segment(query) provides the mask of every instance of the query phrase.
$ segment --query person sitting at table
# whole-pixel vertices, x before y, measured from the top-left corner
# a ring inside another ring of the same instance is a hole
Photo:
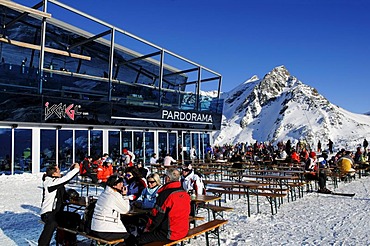
[[[128,166],[128,167],[132,167],[135,159],[135,155],[134,153],[130,151],[125,148],[124,147],[122,157],[122,161],[121,165]]]
[[[158,158],[156,153],[153,153],[151,158],[150,159],[150,164],[157,164],[158,162]]]
[[[113,168],[112,163],[113,165],[113,161],[110,157],[106,157],[103,162],[98,166],[97,173],[98,183],[106,184],[108,178],[112,175],[113,175]]]
[[[182,173],[181,180],[182,186],[185,191],[200,195],[205,194],[205,187],[201,177],[200,174],[195,173],[195,172],[192,167],[190,163],[182,169]]]
[[[166,166],[170,166],[175,163],[178,162],[169,154],[171,153],[167,153],[163,161],[163,165]]]
[[[356,171],[354,168],[354,161],[352,157],[352,153],[349,151],[345,151],[345,153],[337,162],[337,166],[342,174],[354,176]]]
[[[306,179],[311,180],[318,180],[319,186],[318,194],[319,193],[324,193],[329,194],[333,192],[326,188],[326,182],[327,176],[325,171],[325,167],[323,163],[320,162],[324,160],[324,158],[318,162],[317,161],[317,157],[315,152],[309,152],[309,157],[306,162],[305,166],[305,170],[310,172],[306,172],[305,175]]]
[[[105,189],[98,198],[93,214],[91,225],[91,234],[97,237],[108,240],[120,239],[124,238],[126,241],[130,236],[120,218],[121,214],[127,214],[130,210],[130,206],[128,197],[126,196],[127,192],[126,188],[123,182],[123,178],[117,175],[113,175],[108,178]],[[123,243],[118,244],[119,245],[127,245]]]
[[[296,151],[297,150],[293,149],[291,151],[291,155],[290,157],[292,162],[296,164],[300,163],[301,162],[300,157]]]
[[[93,168],[92,163],[93,158],[90,156],[88,156],[81,162],[80,167],[80,174],[81,176],[85,176],[89,177],[92,181],[92,183],[97,183],[98,179],[97,180],[97,175]]]
[[[156,201],[157,193],[158,189],[161,187],[161,183],[160,176],[156,173],[154,173],[149,175],[147,179],[148,187],[145,188],[142,192],[138,199],[134,202],[134,206],[144,209],[149,209],[153,208]]]
[[[182,188],[180,181],[180,172],[174,168],[170,168],[166,171],[165,180],[165,184],[158,191],[158,196],[154,208],[153,208],[146,228],[143,234],[140,235],[137,239],[139,245],[143,245],[150,242],[159,241],[171,242],[185,237],[187,235],[189,228],[190,200],[190,196]]]
[[[127,167],[125,170],[125,180],[127,187],[127,196],[129,197],[130,201],[136,201],[138,197],[139,197],[146,186],[146,182],[141,175],[140,171],[135,167]]]

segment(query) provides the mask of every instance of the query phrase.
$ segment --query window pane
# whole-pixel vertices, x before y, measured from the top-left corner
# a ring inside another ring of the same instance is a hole
[[[71,166],[73,158],[72,154],[73,152],[73,131],[71,130],[59,130],[59,135],[58,143],[59,150],[58,152],[59,154],[58,158],[59,164],[60,169],[63,170],[67,169]]]
[[[116,163],[120,156],[120,132],[118,131],[109,131],[109,155],[114,161]]]
[[[159,150],[158,148],[159,154],[159,158],[164,158],[166,154],[167,150],[167,133],[165,132],[159,132],[158,134]]]
[[[134,149],[135,159],[143,159],[143,132],[134,132]]]
[[[31,161],[32,159],[31,155],[32,151],[32,130],[28,129],[15,129],[14,132],[15,136],[14,137],[15,144],[14,142],[14,154],[15,158],[14,165],[15,173],[31,172],[32,170],[32,165]]]
[[[174,159],[177,159],[178,157],[177,148],[177,144],[176,133],[170,133],[168,134],[169,136],[169,147],[170,151],[169,152]]]
[[[56,157],[55,153],[56,147],[56,130],[41,130],[41,134],[40,153],[40,169],[41,171],[45,171],[47,166],[50,164],[54,163],[55,165],[56,161]]]
[[[149,161],[151,157],[154,152],[154,132],[145,132],[145,154],[144,158],[143,163],[148,162],[150,162]]]
[[[11,129],[7,128],[8,129],[1,128],[0,131],[0,143],[1,141],[0,150],[0,174],[5,174],[10,175],[11,173]]]
[[[123,132],[122,135],[122,147],[127,149],[131,150],[132,146],[132,132],[130,131],[126,131],[128,132]],[[122,152],[122,150],[119,151]]]
[[[91,139],[90,142],[91,145],[90,150],[90,156],[92,156],[94,160],[99,159],[97,158],[102,157],[103,153],[102,152],[103,147],[102,132],[101,130],[92,130],[90,134]]]
[[[76,130],[75,133],[75,161],[77,162],[81,162],[88,154],[88,131],[86,130]]]

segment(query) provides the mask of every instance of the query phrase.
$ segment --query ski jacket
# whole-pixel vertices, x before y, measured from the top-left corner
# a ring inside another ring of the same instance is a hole
[[[190,200],[190,196],[183,190],[179,181],[167,183],[158,190],[158,195],[157,200],[155,206],[152,210],[147,226],[147,230],[152,231],[157,231],[166,234],[169,240],[177,240],[182,238],[186,236],[188,232],[189,228]]]
[[[86,158],[80,163],[80,175],[84,175],[88,173],[92,173],[93,172],[92,163],[88,160],[90,159]]]
[[[122,165],[133,166],[133,163],[135,159],[135,154],[132,152],[128,150],[124,153],[123,154],[121,158],[123,162],[123,163],[120,164]]]
[[[182,186],[185,191],[190,191],[192,190],[197,194],[201,195],[205,193],[204,191],[205,189],[204,184],[202,180],[198,175],[194,173],[194,170],[191,170],[191,171],[187,176],[183,176],[181,179]]]
[[[135,177],[130,180],[127,181],[127,196],[129,196],[131,201],[132,200],[134,201],[138,199],[142,192],[146,187],[146,183],[145,182],[142,178]]]
[[[340,170],[340,172],[345,173],[356,171],[353,168],[353,164],[354,162],[352,158],[346,156],[343,156],[337,161],[337,165]]]
[[[130,208],[129,201],[127,196],[124,196],[119,192],[107,186],[101,194],[98,199],[95,207],[91,224],[91,230],[99,232],[127,232],[127,231],[121,220],[120,215],[129,213]]]
[[[55,211],[57,212],[61,210],[63,205],[64,199],[64,192],[65,190],[64,185],[70,181],[76,174],[78,174],[79,170],[78,168],[74,168],[74,169],[68,172],[65,176],[61,177],[56,177],[44,176],[43,185],[43,195],[40,215],[49,212]]]
[[[98,166],[97,172],[97,176],[98,180],[101,180],[102,182],[106,182],[108,178],[112,175],[113,175],[113,165],[105,166],[101,164],[101,165]]]
[[[312,173],[310,174],[316,175],[316,173],[318,169],[317,165],[317,161],[314,159],[310,157],[309,157],[306,162],[305,165],[305,169],[306,171],[310,171]]]
[[[292,152],[291,157],[292,161],[298,163],[300,162],[300,158],[298,154],[296,153],[298,152]]]
[[[156,200],[157,196],[157,192],[160,187],[161,186],[157,186],[153,188],[150,188],[148,187],[144,189],[139,197],[138,196],[137,202],[138,202],[142,203],[141,208],[146,209],[150,209],[154,207]]]

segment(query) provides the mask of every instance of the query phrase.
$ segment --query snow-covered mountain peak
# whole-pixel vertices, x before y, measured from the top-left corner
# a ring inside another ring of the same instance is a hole
[[[339,143],[343,147],[356,145],[365,137],[370,138],[370,116],[359,114],[354,114],[332,104],[314,88],[303,83],[289,73],[287,69],[283,66],[278,66],[273,69],[260,80],[256,79],[246,81],[227,93],[223,93],[222,96],[225,100],[224,109],[224,114],[221,131],[214,135],[215,143],[219,144],[241,142],[262,142],[269,141],[275,143],[279,141],[296,140],[304,140],[311,144],[315,144],[320,139],[322,143],[330,139]]]

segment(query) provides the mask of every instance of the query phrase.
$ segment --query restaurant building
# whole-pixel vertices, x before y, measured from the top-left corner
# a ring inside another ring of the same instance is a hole
[[[188,160],[190,147],[195,146],[198,158],[202,159],[207,145],[212,144],[211,133],[220,129],[223,103],[220,97],[221,75],[207,68],[119,28],[57,1],[45,0],[33,6],[25,6],[17,2],[1,0],[0,69],[0,173],[10,174],[28,172],[37,173],[44,170],[49,163],[57,163],[63,169],[89,155],[96,157],[108,152],[116,160],[125,148],[135,153],[137,159],[147,163],[154,152],[160,156],[169,152],[175,159]],[[90,28],[86,30],[78,25]]]

